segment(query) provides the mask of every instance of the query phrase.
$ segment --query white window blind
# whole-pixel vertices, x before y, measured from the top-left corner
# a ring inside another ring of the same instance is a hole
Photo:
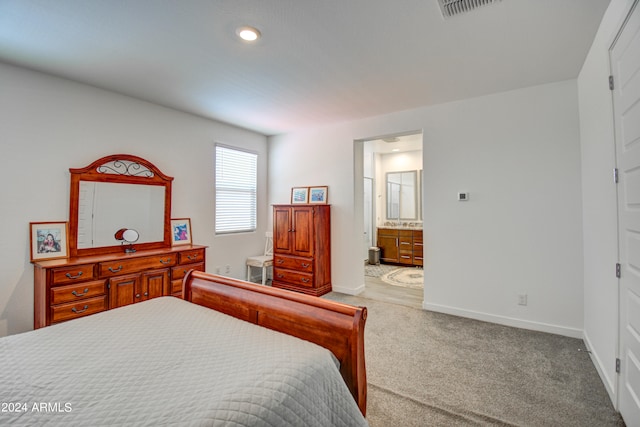
[[[216,172],[215,176],[216,204],[215,233],[219,234],[255,231],[257,214],[257,154],[227,147],[222,145],[216,145]]]

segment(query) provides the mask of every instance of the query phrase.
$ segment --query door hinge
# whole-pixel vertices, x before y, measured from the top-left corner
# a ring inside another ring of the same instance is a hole
[[[610,90],[614,90],[614,78],[611,74],[609,77],[609,88]]]
[[[620,263],[616,263],[616,276],[617,278],[621,278],[621,265]]]
[[[621,367],[621,362],[619,358],[616,358],[616,362],[615,367],[616,373],[620,373]]]
[[[613,171],[614,183],[618,183],[619,181],[619,177],[618,168],[614,168]]]

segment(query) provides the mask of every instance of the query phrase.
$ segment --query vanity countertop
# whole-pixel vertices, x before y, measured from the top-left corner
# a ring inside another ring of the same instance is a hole
[[[411,226],[391,225],[383,225],[381,226],[376,227],[379,228],[387,229],[400,230],[415,230],[422,231],[424,227],[420,226]]]

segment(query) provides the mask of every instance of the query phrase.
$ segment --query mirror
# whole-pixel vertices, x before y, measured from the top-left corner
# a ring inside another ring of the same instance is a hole
[[[150,249],[170,246],[170,218],[171,184],[173,178],[165,176],[154,165],[139,157],[128,155],[112,155],[98,160],[85,168],[71,170],[71,189],[69,243],[71,256],[100,254],[123,251],[123,240],[128,242],[125,252],[135,252],[133,241],[138,249]],[[125,230],[137,232],[137,239],[123,239]]]
[[[155,186],[136,184],[112,183],[85,181],[80,181],[77,248],[81,249],[116,245],[121,243],[115,238],[114,231],[123,228],[139,230],[139,243],[163,241],[164,223],[164,188]]]
[[[125,241],[129,246],[125,248],[125,253],[133,253],[137,251],[132,245],[139,240],[139,234],[136,230],[130,229],[122,228],[115,233],[114,237],[117,241],[121,241],[124,246]]]
[[[387,172],[386,176],[387,200],[387,219],[392,220],[418,220],[417,201],[417,175],[415,170],[411,171]]]

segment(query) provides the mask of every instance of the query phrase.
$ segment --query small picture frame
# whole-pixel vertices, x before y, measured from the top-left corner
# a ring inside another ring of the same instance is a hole
[[[328,186],[318,186],[314,187],[309,187],[309,204],[327,204],[328,198]]]
[[[30,237],[31,245],[30,247],[31,261],[37,261],[62,258],[68,258],[69,254],[68,235],[68,222],[30,222]]]
[[[171,237],[172,246],[185,245],[192,244],[192,239],[190,218],[179,218],[175,219],[171,219]]]
[[[293,187],[291,191],[291,204],[308,204],[309,187]]]

